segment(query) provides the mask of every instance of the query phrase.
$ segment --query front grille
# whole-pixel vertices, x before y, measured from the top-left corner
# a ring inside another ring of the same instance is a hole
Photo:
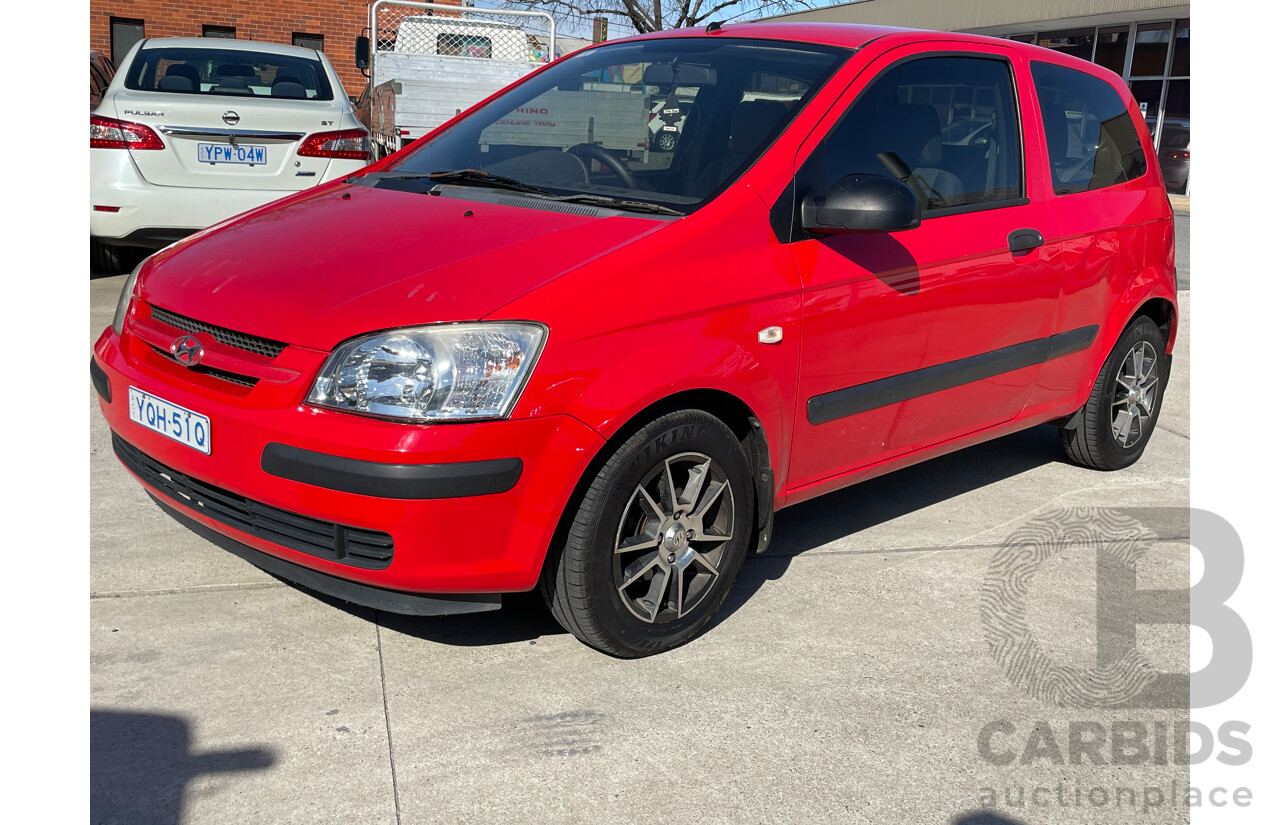
[[[152,488],[179,503],[215,521],[287,548],[325,559],[365,569],[385,569],[390,565],[394,550],[392,537],[387,533],[348,526],[300,515],[251,500],[177,472],[146,455],[112,432],[113,450],[123,464]]]
[[[250,388],[254,387],[259,382],[257,378],[201,365],[191,366],[181,365],[193,372],[207,375],[225,381]],[[157,354],[175,363],[180,364],[171,352],[162,349],[154,345],[150,345]]]
[[[154,319],[189,333],[205,332],[222,344],[242,350],[274,358],[288,345],[285,343],[246,334],[179,315],[152,305],[151,314]]]

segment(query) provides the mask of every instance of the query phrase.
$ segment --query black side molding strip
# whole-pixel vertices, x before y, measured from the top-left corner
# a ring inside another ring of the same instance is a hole
[[[1099,327],[1092,325],[980,354],[823,394],[809,399],[806,407],[809,423],[817,425],[928,394],[960,386],[1038,364],[1088,348],[1096,337]]]
[[[247,561],[272,575],[298,586],[357,605],[397,614],[424,616],[438,616],[499,610],[501,606],[501,594],[467,594],[427,595],[379,588],[325,574],[273,556],[241,543],[194,520],[148,490],[148,495],[169,515],[188,529],[215,545]]]
[[[522,472],[522,461],[517,458],[498,459],[444,464],[401,464],[372,462],[330,455],[276,443],[269,443],[262,452],[261,467],[267,474],[337,491],[388,498],[420,500],[478,496],[506,492],[515,486]]]
[[[112,400],[111,389],[109,379],[106,373],[97,363],[95,358],[91,356],[90,368],[91,378],[94,387],[98,394],[109,404]]]

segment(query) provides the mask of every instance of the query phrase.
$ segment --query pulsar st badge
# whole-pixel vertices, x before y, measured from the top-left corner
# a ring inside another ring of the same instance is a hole
[[[178,363],[188,368],[193,367],[200,363],[204,353],[203,346],[199,340],[191,335],[185,335],[176,339],[170,347],[171,352]]]

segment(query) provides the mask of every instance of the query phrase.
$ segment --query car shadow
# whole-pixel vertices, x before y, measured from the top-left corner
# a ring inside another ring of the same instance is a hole
[[[775,518],[773,543],[764,554],[748,556],[730,594],[710,627],[727,619],[769,581],[780,579],[787,572],[792,559],[810,550],[856,534],[905,515],[1063,459],[1057,428],[1041,426],[1011,434],[875,478],[781,510]]]
[[[266,769],[278,760],[270,749],[258,748],[192,753],[190,724],[176,716],[97,709],[90,711],[90,821],[94,823],[128,823],[132,825],[175,825],[182,820],[183,797],[188,783],[198,776],[219,773],[241,773]]]
[[[991,810],[979,810],[958,815],[951,820],[951,825],[1026,825],[1022,820],[1013,819]]]
[[[765,554],[748,556],[728,598],[708,628],[727,620],[767,582],[783,577],[792,559],[806,552],[918,510],[1063,459],[1057,429],[1048,426],[1030,429],[882,476],[780,511],[776,517],[773,544]],[[418,617],[377,612],[376,620],[384,627],[419,639],[456,646],[480,646],[527,641],[565,633],[537,592],[507,594],[499,611],[442,617]],[[367,616],[370,612],[321,594],[316,596],[355,615]]]

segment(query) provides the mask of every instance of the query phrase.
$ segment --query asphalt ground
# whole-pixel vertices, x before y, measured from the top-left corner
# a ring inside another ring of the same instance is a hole
[[[1114,614],[1116,587],[1185,590],[1192,570],[1188,542],[1190,292],[1182,292],[1182,326],[1160,423],[1140,463],[1106,474],[1065,464],[1054,428],[1038,427],[889,475],[778,513],[773,547],[747,562],[720,617],[699,639],[663,656],[624,662],[594,652],[560,629],[534,596],[516,596],[496,614],[411,619],[346,605],[287,585],[188,531],[159,509],[113,457],[96,395],[88,385],[91,440],[91,820],[96,823],[773,822],[964,823],[1186,822],[1188,770],[1173,752],[1176,726],[1188,720],[1181,688],[1155,689],[1116,708],[1122,689],[1090,669],[1101,657],[1097,617]],[[1189,629],[1178,623],[1137,626],[1140,674],[1189,672]],[[109,323],[123,276],[91,280],[90,341]],[[1070,530],[1093,539],[1048,543],[1029,579],[1009,566],[1012,551]],[[1033,658],[1049,671],[996,655],[1011,629],[1034,638]],[[1117,745],[1137,729],[1149,748]],[[1098,565],[1125,556],[1130,567]]]

